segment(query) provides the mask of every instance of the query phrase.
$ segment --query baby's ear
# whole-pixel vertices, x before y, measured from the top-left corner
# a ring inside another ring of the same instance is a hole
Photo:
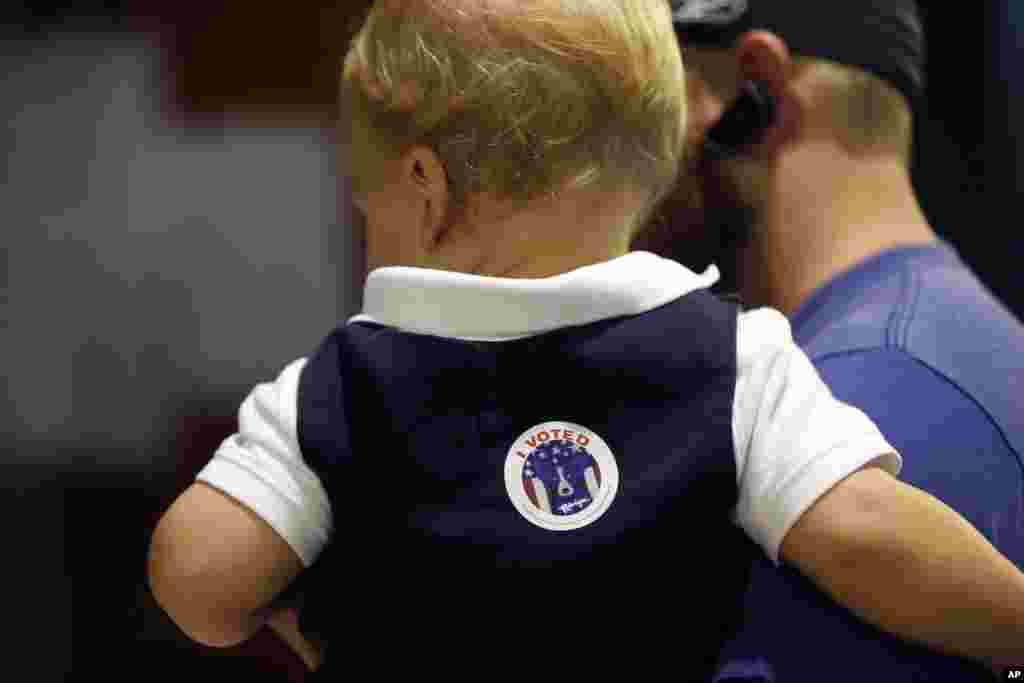
[[[447,176],[443,163],[433,150],[425,146],[416,146],[408,151],[403,158],[403,180],[418,203],[426,208],[423,221],[420,247],[426,251],[428,256],[436,250],[440,242],[445,238],[449,223],[449,188]]]

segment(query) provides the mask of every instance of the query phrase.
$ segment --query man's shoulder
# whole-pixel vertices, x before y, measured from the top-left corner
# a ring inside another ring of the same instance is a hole
[[[870,272],[871,280],[863,278],[855,286],[847,287],[839,280],[826,286],[818,296],[811,316],[799,311],[793,319],[794,337],[813,360],[845,353],[896,347],[941,372],[963,361],[960,357],[953,358],[953,350],[983,346],[992,351],[1018,354],[1024,343],[1024,327],[967,266],[943,253],[925,254],[921,259],[891,259]]]
[[[1024,375],[1024,327],[966,266],[948,263],[936,268],[906,268],[895,287],[890,279],[873,292],[858,293],[845,302],[830,306],[833,316],[816,316],[815,329],[795,327],[795,336],[836,396],[870,411],[872,404],[882,402],[889,413],[908,414],[924,406],[934,410],[939,402],[952,406],[970,404],[1003,432],[1015,452],[1024,454],[1024,415],[1016,408]],[[903,395],[912,386],[921,399],[907,404],[892,404],[892,391]],[[881,390],[887,385],[894,386],[891,392]]]

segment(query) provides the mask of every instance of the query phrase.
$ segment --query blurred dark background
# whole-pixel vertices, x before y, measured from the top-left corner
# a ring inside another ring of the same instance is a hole
[[[217,0],[196,3],[149,0],[0,4],[4,172],[0,189],[0,215],[3,219],[4,347],[8,357],[3,440],[15,533],[9,556],[16,618],[5,651],[31,655],[32,679],[63,680],[95,672],[116,678],[159,673],[239,676],[250,681],[302,680],[301,665],[267,633],[232,651],[192,645],[154,606],[145,590],[143,569],[149,534],[164,508],[183,490],[233,428],[238,405],[255,383],[273,378],[289,361],[306,354],[336,322],[359,310],[357,234],[332,146],[336,78],[347,39],[368,1],[263,3]],[[926,6],[931,58],[928,106],[919,118],[915,180],[932,223],[1018,317],[1024,318],[1019,262],[1024,255],[1024,234],[1016,217],[1023,143],[1010,123],[1024,120],[1024,2],[994,0],[970,6],[946,2]]]

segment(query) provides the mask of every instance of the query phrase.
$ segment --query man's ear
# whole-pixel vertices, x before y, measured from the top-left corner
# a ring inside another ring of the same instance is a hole
[[[796,67],[788,47],[780,37],[768,31],[751,31],[744,34],[735,42],[734,53],[738,61],[741,79],[759,83],[764,93],[774,101],[774,120],[766,130],[756,150],[770,157],[778,149],[797,136],[803,115],[802,105],[791,85]]]
[[[439,242],[443,240],[448,227],[449,189],[446,171],[443,164],[434,151],[427,147],[417,146],[407,152],[402,160],[403,181],[406,185],[411,199],[422,208],[420,222],[421,247],[429,253],[436,250]]]

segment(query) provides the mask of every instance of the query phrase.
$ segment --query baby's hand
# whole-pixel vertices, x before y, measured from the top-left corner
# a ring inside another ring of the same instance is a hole
[[[276,635],[294,652],[300,657],[310,671],[315,671],[322,665],[323,651],[304,637],[299,628],[298,612],[293,607],[275,611],[266,623]]]

